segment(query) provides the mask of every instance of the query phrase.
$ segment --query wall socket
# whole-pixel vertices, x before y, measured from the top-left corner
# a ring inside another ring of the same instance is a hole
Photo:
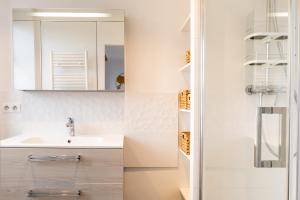
[[[15,103],[4,103],[6,104],[2,104],[1,110],[3,111],[1,112],[8,113],[14,113],[21,112],[21,104]]]

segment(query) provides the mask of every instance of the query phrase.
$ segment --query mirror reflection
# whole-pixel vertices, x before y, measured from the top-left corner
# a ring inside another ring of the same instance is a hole
[[[124,90],[125,79],[124,74],[124,47],[120,45],[106,45],[105,48],[105,78],[105,89],[108,90]]]

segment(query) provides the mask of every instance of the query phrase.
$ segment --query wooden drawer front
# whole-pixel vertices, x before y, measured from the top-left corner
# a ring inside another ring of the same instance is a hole
[[[31,181],[39,186],[42,182],[52,184],[55,186],[57,182],[61,184],[66,184],[66,187],[69,187],[68,184],[83,183],[123,183],[123,149],[56,149],[22,148],[1,148],[1,169],[0,171],[2,180]],[[27,159],[29,155],[43,156],[80,155],[81,158],[79,162],[73,161],[52,161],[32,162]]]
[[[30,182],[22,182],[22,184],[14,182],[8,182],[4,183],[2,182],[0,189],[0,200],[72,200],[76,199],[81,200],[122,200],[123,198],[123,184],[78,184],[75,186],[76,190],[80,190],[81,193],[79,197],[38,197],[32,198],[28,197],[28,191],[34,190]]]
[[[80,200],[102,200],[100,199],[107,200],[122,200],[123,198],[123,184],[102,184],[96,185],[86,184],[82,184],[84,185],[79,185],[76,187],[81,189],[80,190],[82,194],[80,197]]]

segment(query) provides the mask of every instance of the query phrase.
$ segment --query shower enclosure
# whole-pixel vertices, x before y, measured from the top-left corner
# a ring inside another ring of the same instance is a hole
[[[201,38],[199,46],[202,58],[199,65],[201,70],[195,72],[200,72],[201,88],[200,99],[203,103],[197,110],[202,114],[201,121],[201,127],[200,196],[204,200],[296,200],[298,131],[298,85],[297,40],[296,7],[296,0],[200,0],[198,5],[201,9]]]

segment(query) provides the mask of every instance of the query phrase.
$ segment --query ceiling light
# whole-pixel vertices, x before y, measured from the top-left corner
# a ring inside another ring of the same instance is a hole
[[[91,18],[95,17],[99,18],[104,17],[111,17],[112,15],[108,13],[86,13],[68,12],[36,12],[32,13],[32,16],[39,17],[77,17],[79,18],[84,17]]]

